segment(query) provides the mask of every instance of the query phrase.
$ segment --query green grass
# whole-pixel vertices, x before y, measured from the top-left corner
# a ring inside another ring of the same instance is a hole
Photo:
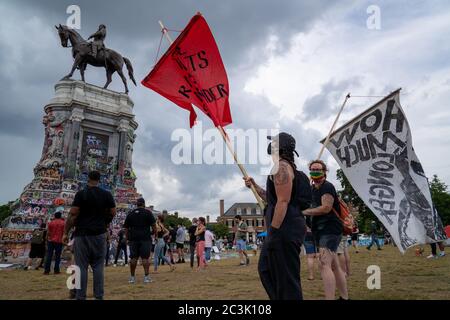
[[[170,272],[168,266],[161,266],[159,274],[151,275],[154,282],[149,284],[143,284],[143,271],[140,265],[137,270],[137,281],[135,285],[128,285],[129,270],[124,267],[107,267],[105,273],[105,299],[192,299],[196,300],[211,299],[225,300],[230,299],[268,299],[260,282],[257,270],[257,257],[251,257],[251,264],[247,267],[238,267],[239,259],[234,258],[215,261],[203,272],[192,271],[188,264],[179,264],[174,272]],[[424,256],[416,257],[413,250],[403,255],[395,248],[387,247],[380,251],[375,250],[369,251],[363,248],[357,255],[351,248],[351,263],[352,273],[348,280],[350,299],[450,299],[450,257],[429,260],[424,257],[429,254],[429,246]],[[0,273],[0,299],[50,299],[59,300],[68,298],[66,284],[67,274],[43,276],[41,271],[3,270]],[[322,283],[317,271],[315,281],[307,281],[306,258],[302,255],[302,286],[305,299],[323,299]],[[369,290],[366,285],[367,276],[366,271],[369,265],[378,265],[381,269],[381,290]],[[92,274],[89,274],[88,298],[92,296]]]

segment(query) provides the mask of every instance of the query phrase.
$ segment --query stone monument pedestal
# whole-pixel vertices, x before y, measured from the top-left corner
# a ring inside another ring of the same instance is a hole
[[[45,133],[42,157],[34,169],[34,179],[25,188],[14,208],[13,215],[3,222],[3,230],[0,241],[3,248],[17,258],[28,254],[23,245],[29,241],[31,230],[39,226],[40,222],[47,222],[59,206],[67,215],[76,192],[86,185],[88,172],[95,169],[101,173],[100,187],[112,192],[115,198],[117,207],[117,215],[112,224],[114,234],[125,218],[126,212],[134,206],[136,198],[140,197],[135,187],[136,177],[132,168],[133,145],[136,138],[135,131],[138,126],[133,113],[133,102],[127,94],[119,93],[79,81],[63,80],[55,84],[55,95],[44,108],[45,114],[43,118]],[[20,247],[20,252],[13,253],[14,247]],[[10,234],[17,233],[17,238]],[[8,232],[8,236],[3,236]]]

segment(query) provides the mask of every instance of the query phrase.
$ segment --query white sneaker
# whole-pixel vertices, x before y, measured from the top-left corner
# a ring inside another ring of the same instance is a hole
[[[117,267],[117,264],[113,264],[113,267]]]
[[[431,259],[436,257],[432,254],[431,253],[428,257],[427,255],[427,259]]]
[[[134,284],[135,282],[135,277],[134,276],[130,276],[129,279],[128,283],[130,284]]]
[[[445,256],[445,252],[443,251],[441,251],[438,256],[440,257],[444,257]]]
[[[154,281],[149,277],[151,276],[144,276],[144,283],[150,283]]]

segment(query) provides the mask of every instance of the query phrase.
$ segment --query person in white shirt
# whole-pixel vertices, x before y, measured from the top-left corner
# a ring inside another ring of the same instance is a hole
[[[215,237],[213,233],[208,229],[207,229],[205,233],[205,258],[207,262],[210,262],[211,258],[211,252],[213,244],[213,242],[215,239]]]

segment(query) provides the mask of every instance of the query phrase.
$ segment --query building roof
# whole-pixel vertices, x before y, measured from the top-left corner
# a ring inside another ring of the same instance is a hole
[[[237,210],[238,208],[245,209],[249,208],[253,211],[254,208],[256,211],[256,215],[262,215],[261,211],[258,212],[259,207],[257,203],[234,203],[224,214],[224,216],[233,217],[237,214]],[[249,215],[252,215],[251,211],[250,213],[246,213]]]

